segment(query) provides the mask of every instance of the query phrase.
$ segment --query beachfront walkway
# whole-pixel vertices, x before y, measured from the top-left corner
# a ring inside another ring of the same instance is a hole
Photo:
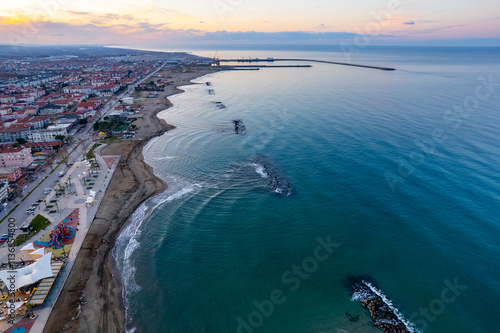
[[[38,333],[42,332],[52,309],[77,256],[98,209],[102,199],[120,159],[120,156],[116,156],[100,157],[100,151],[103,145],[94,150],[96,157],[96,161],[99,165],[99,172],[96,177],[91,176],[92,182],[85,185],[82,180],[84,174],[89,174],[89,166],[83,161],[79,161],[72,166],[65,176],[60,179],[59,184],[64,184],[67,180],[71,183],[69,194],[59,196],[57,204],[60,210],[52,214],[42,211],[44,208],[42,203],[31,218],[31,219],[38,214],[42,215],[48,219],[51,223],[47,228],[17,248],[18,254],[18,258],[24,260],[28,259],[29,255],[23,254],[19,254],[19,249],[23,246],[38,239],[46,233],[50,232],[53,228],[76,209],[79,211],[79,221],[68,258],[53,286],[42,308],[34,311],[37,316],[36,324],[24,332]],[[0,250],[0,257],[3,262],[7,262],[8,249],[5,247]],[[95,201],[89,206],[87,199],[90,195],[90,191],[95,191]],[[0,332],[5,330],[10,326],[5,320],[0,323]],[[52,191],[45,199],[47,203],[54,199],[55,191]]]

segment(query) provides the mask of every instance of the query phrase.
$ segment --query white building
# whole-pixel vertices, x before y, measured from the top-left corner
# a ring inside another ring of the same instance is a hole
[[[60,135],[63,136],[67,136],[67,130],[63,128],[57,128],[53,129],[37,130],[31,131],[28,135],[28,141],[31,142],[42,142],[59,141],[55,138]]]
[[[4,179],[0,179],[0,202],[3,202],[7,200],[8,194],[8,190],[9,184],[7,179],[5,177]]]
[[[62,123],[58,123],[54,125],[51,125],[47,127],[47,130],[57,130],[61,131],[61,130],[65,131],[65,134],[62,134],[66,136],[67,135],[70,128],[72,124],[73,123],[68,123],[64,122]]]
[[[126,97],[122,99],[123,103],[129,105],[133,104],[134,102],[134,98],[132,97]]]

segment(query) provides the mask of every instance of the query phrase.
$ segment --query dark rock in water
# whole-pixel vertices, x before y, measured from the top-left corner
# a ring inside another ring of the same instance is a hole
[[[258,157],[252,160],[252,165],[257,173],[263,178],[267,180],[268,184],[268,188],[271,193],[275,195],[284,196],[290,196],[293,192],[293,188],[290,182],[281,170],[270,160],[263,157]]]
[[[219,101],[216,101],[215,104],[218,109],[222,109],[227,107],[221,102]]]
[[[359,315],[353,315],[346,312],[347,313],[345,313],[347,317],[348,317],[350,322],[357,322],[359,318]]]
[[[362,306],[368,310],[375,326],[386,333],[409,333],[414,331],[410,326],[408,321],[406,321],[395,307],[391,306],[390,301],[386,296],[371,283],[362,278],[349,277],[350,289],[352,293],[352,298],[361,302]]]
[[[246,130],[246,128],[242,121],[242,120],[237,119],[232,121],[234,125],[234,130],[236,134],[244,134]]]

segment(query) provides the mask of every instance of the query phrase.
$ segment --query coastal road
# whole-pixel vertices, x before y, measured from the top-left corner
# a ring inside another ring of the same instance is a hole
[[[16,220],[15,225],[18,227],[22,226],[27,220],[30,220],[42,211],[44,203],[40,204],[33,215],[27,215],[26,211],[31,205],[33,203],[40,199],[44,200],[47,195],[43,194],[46,187],[55,188],[60,178],[58,173],[69,169],[64,162],[57,167],[57,163],[54,163],[54,170],[51,174],[51,167],[47,165],[44,172],[37,172],[37,179],[24,185],[26,187],[22,192],[23,197],[18,196],[16,199],[8,203],[7,207],[0,213],[0,219],[4,218],[16,205],[20,205],[8,217]],[[73,164],[80,158],[81,158],[84,151],[85,144],[80,144],[68,157],[68,164]],[[0,235],[7,233],[8,225],[7,218],[0,225]],[[64,147],[70,152],[77,144],[75,144]],[[7,246],[5,243],[0,246],[0,258],[2,257],[2,253],[1,249]],[[20,230],[16,230],[15,236],[20,233]],[[91,144],[90,140],[87,141],[87,147]],[[29,194],[37,185],[38,187],[30,194]]]
[[[28,182],[22,192],[22,197],[18,196],[14,201],[8,203],[7,207],[0,213],[0,220],[8,215],[8,218],[14,218],[16,227],[21,227],[25,222],[30,221],[43,209],[44,204],[42,202],[35,211],[33,215],[27,215],[26,210],[35,202],[40,199],[43,200],[48,196],[44,194],[45,188],[55,188],[60,178],[59,172],[64,171],[68,171],[69,167],[63,162],[56,168],[57,162],[53,162],[54,171],[50,173],[52,169],[48,164],[45,168],[45,171],[36,173],[37,178],[32,182]],[[72,141],[63,148],[72,153],[67,158],[68,165],[74,164],[93,143],[92,139],[88,134],[92,129],[93,124],[89,123],[84,127],[79,129],[76,133],[72,133]],[[119,102],[119,100],[133,92],[135,87],[160,71],[167,64],[164,61],[159,67],[119,95],[112,98],[101,111],[101,118],[111,111]],[[6,218],[0,225],[0,235],[8,233],[8,221]],[[6,254],[7,242],[0,246],[0,262]],[[14,236],[15,238],[21,231],[17,230]],[[16,205],[16,209],[12,211]]]
[[[100,118],[99,120],[106,116],[109,113],[118,105],[119,105],[119,102],[122,98],[127,97],[135,91],[135,87],[136,87],[140,84],[141,84],[146,80],[157,73],[166,66],[166,62],[162,63],[157,69],[147,75],[131,86],[129,86],[127,90],[123,92],[119,95],[113,97],[101,111],[100,114]]]
[[[26,210],[37,200],[45,198],[44,189],[48,187],[54,188],[57,184],[59,172],[63,171],[67,171],[68,167],[63,163],[51,174],[48,172],[52,169],[48,165],[45,171],[37,174],[37,179],[33,182],[23,185],[27,187],[23,191],[23,198],[18,196],[14,201],[8,203],[7,207],[0,213],[0,219],[8,215],[15,206],[19,204],[15,211],[10,214],[8,217],[16,219],[16,226],[20,228],[30,216],[26,214]],[[92,129],[93,124],[89,123],[84,127],[72,135],[72,142],[63,147],[69,152],[76,148],[68,158],[68,164],[73,164],[76,160],[82,156],[85,148],[90,147],[92,140],[88,134]],[[101,119],[119,104],[119,100],[133,92],[135,87],[154,75],[166,65],[166,62],[122,93],[120,95],[113,97],[101,111]],[[0,235],[7,233],[8,223],[5,219],[0,225]],[[22,201],[26,195],[32,191],[39,183],[43,183],[37,189],[32,192],[26,200]],[[35,217],[40,208],[35,211]]]

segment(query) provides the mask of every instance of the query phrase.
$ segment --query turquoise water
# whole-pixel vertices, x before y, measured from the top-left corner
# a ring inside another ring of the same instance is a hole
[[[497,332],[498,300],[500,296],[499,268],[500,154],[500,117],[497,110],[500,100],[500,49],[374,48],[351,55],[351,62],[394,67],[398,70],[391,72],[314,63],[312,68],[292,68],[221,72],[198,79],[199,84],[182,87],[186,92],[171,98],[175,106],[159,115],[177,128],[152,141],[145,150],[146,160],[169,185],[169,190],[145,204],[135,215],[115,246],[115,256],[124,277],[130,330],[170,332],[377,332],[361,303],[352,300],[345,280],[350,276],[366,276],[391,299],[395,307],[422,332]],[[218,51],[218,57],[304,57],[328,60],[347,61],[339,51],[296,50]],[[292,187],[290,196],[275,193],[269,183],[274,176]],[[235,135],[232,121],[240,118],[246,126],[246,134]],[[213,102],[222,101],[228,108],[218,109]],[[326,242],[336,243],[330,248],[320,246]],[[197,51],[202,55],[215,55],[210,51]],[[347,314],[360,317],[353,322]]]

